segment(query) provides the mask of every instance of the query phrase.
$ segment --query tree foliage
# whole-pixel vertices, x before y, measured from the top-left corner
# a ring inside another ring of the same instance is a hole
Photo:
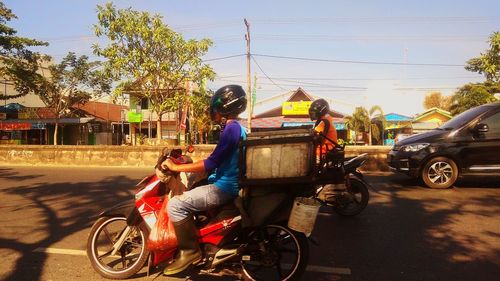
[[[376,139],[378,143],[380,141],[380,137],[385,127],[386,122],[385,117],[383,111],[381,107],[377,105],[371,107],[369,111],[364,107],[356,107],[352,115],[346,117],[346,125],[350,130],[354,131],[355,135],[358,133],[368,133],[368,139],[370,146],[372,142],[372,137]]]
[[[490,48],[483,53],[481,53],[479,57],[473,58],[468,61],[464,69],[482,74],[486,77],[487,81],[491,81],[493,82],[500,83],[500,32],[497,31],[490,35],[489,39],[489,44]]]
[[[441,92],[432,92],[428,94],[425,97],[423,104],[425,109],[438,108],[448,111],[450,110],[452,99],[449,95],[448,97],[443,96]]]
[[[41,76],[38,72],[40,63],[44,61],[48,61],[48,57],[29,50],[28,47],[43,46],[49,45],[48,43],[28,38],[16,36],[17,31],[7,25],[7,22],[18,17],[0,1],[0,75],[5,80],[12,81],[16,90],[19,94],[6,96],[1,96],[0,99],[10,99],[19,97],[35,91],[37,83]]]
[[[54,113],[56,117],[56,125],[54,135],[54,144],[57,146],[58,120],[70,111],[73,106],[87,102],[90,98],[100,96],[101,94],[110,92],[110,83],[109,79],[105,78],[100,71],[95,69],[101,64],[98,62],[89,62],[87,56],[82,56],[78,57],[70,51],[62,60],[59,64],[53,64],[48,67],[49,73],[48,77],[42,77],[37,83],[37,93],[46,106],[50,108]]]
[[[210,117],[208,113],[210,104],[211,97],[213,93],[211,91],[207,91],[203,86],[200,91],[196,91],[189,97],[190,103],[190,108],[192,116],[194,116],[191,123],[194,127],[192,131],[197,134],[197,138],[198,144],[206,138],[206,134],[210,131],[212,123]]]
[[[370,125],[370,119],[369,114],[366,108],[362,107],[356,107],[352,115],[353,116],[347,116],[345,125],[346,123],[347,128],[353,131],[356,137],[359,132],[363,133],[364,132],[368,132]]]
[[[370,108],[369,112],[370,122],[369,144],[370,145],[372,145],[372,137],[378,142],[380,142],[381,138],[381,136],[386,125],[386,120],[384,114],[384,113],[381,107],[377,105],[375,105]]]
[[[500,92],[500,83],[497,83],[489,81],[491,82],[479,83],[470,83],[463,86],[453,95],[452,100],[451,112],[453,116],[476,106],[492,102],[496,100],[492,94]]]
[[[160,15],[151,15],[146,12],[135,11],[130,8],[126,9],[117,9],[111,2],[103,6],[97,6],[98,24],[94,25],[95,33],[98,37],[106,36],[110,44],[104,47],[93,45],[94,53],[107,59],[104,65],[105,72],[115,79],[120,81],[115,94],[129,93],[140,98],[149,98],[151,109],[161,117],[165,113],[177,110],[185,100],[185,87],[187,82],[200,83],[204,78],[213,79],[216,75],[210,66],[202,62],[201,57],[205,55],[212,43],[210,39],[193,40],[195,39],[185,40],[181,34],[174,31],[164,24]],[[158,119],[157,130],[157,137],[161,139],[161,123]]]

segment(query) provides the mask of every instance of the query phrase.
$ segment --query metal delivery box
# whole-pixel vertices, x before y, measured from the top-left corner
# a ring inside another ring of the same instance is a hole
[[[315,161],[314,136],[311,130],[307,129],[296,129],[292,130],[283,130],[259,132],[249,134],[246,140],[242,142],[242,151],[240,161],[241,172],[240,173],[240,180],[242,184],[261,184],[280,183],[307,182],[312,179]]]

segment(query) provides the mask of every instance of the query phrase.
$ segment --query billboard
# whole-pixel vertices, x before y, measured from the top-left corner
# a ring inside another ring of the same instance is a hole
[[[286,116],[293,115],[308,115],[308,111],[312,101],[300,101],[298,102],[284,102],[282,106],[282,115]]]

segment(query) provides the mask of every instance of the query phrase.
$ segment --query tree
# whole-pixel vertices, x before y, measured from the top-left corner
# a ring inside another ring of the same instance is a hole
[[[371,107],[369,111],[363,107],[356,107],[355,110],[351,116],[346,117],[346,125],[349,129],[354,131],[356,137],[358,132],[364,133],[368,133],[368,137],[369,145],[372,145],[372,135],[379,143],[381,134],[384,128],[386,123],[383,111],[380,106],[376,105]]]
[[[199,91],[195,91],[190,97],[190,106],[191,114],[196,117],[193,118],[191,124],[194,124],[194,130],[192,131],[197,133],[197,139],[199,143],[207,139],[207,134],[211,127],[212,123],[210,117],[207,113],[209,109],[211,97],[212,95],[211,91],[207,91],[203,88]]]
[[[104,6],[97,6],[98,14],[98,24],[94,25],[95,33],[99,37],[104,36],[108,38],[109,44],[103,48],[98,45],[93,45],[94,53],[107,59],[104,65],[105,72],[112,78],[120,81],[116,89],[115,94],[127,92],[140,98],[148,98],[151,108],[159,117],[157,124],[157,138],[161,140],[161,116],[166,113],[178,110],[185,98],[185,86],[188,81],[198,83],[205,78],[212,80],[216,75],[210,66],[202,62],[201,57],[205,55],[212,43],[210,39],[192,40],[185,40],[181,34],[174,31],[164,24],[161,16],[157,14],[152,16],[146,12],[135,11],[130,8],[126,9],[116,9],[112,3],[108,3]]]
[[[479,57],[473,58],[468,61],[464,69],[475,72],[482,74],[486,77],[487,81],[492,81],[498,83],[500,82],[500,32],[496,31],[490,35],[489,40],[490,49],[486,50],[485,53],[481,53]]]
[[[479,83],[470,83],[463,86],[453,95],[452,100],[451,112],[453,116],[476,106],[492,102],[496,100],[492,94],[500,91],[500,83],[496,83],[489,81],[491,82]]]
[[[352,116],[348,116],[346,119],[346,124],[349,129],[354,131],[355,137],[355,142],[357,138],[357,133],[362,132],[367,132],[369,129],[371,123],[368,111],[363,107],[356,107],[354,112],[353,112]]]
[[[28,50],[29,47],[42,46],[47,46],[49,43],[23,37],[16,36],[17,32],[16,30],[6,25],[6,23],[18,17],[12,11],[5,6],[3,2],[0,2],[0,75],[4,80],[8,80],[13,82],[15,90],[19,93],[16,95],[0,96],[1,100],[16,98],[35,91],[37,87],[36,81],[39,81],[41,76],[38,72],[40,63],[49,59],[47,56],[43,56],[36,52]]]
[[[57,140],[59,119],[68,113],[73,106],[77,104],[82,104],[88,101],[91,97],[95,97],[110,92],[110,82],[96,69],[99,65],[99,62],[89,62],[87,56],[81,56],[77,58],[74,53],[69,52],[62,60],[61,63],[52,65],[48,67],[49,73],[49,77],[43,77],[37,81],[38,94],[43,102],[53,111],[56,117],[54,136],[54,145],[57,145]]]
[[[370,120],[369,133],[369,145],[372,145],[372,137],[374,137],[377,142],[379,142],[381,138],[380,137],[385,127],[386,122],[385,118],[384,113],[380,106],[376,105],[370,108],[369,113]]]
[[[443,96],[441,92],[431,92],[425,96],[424,102],[423,104],[425,109],[438,108],[448,111],[450,110],[452,99],[450,96],[446,97]]]

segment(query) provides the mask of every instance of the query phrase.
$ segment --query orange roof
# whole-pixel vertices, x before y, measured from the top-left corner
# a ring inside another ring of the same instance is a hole
[[[78,108],[95,117],[102,120],[107,120],[116,122],[121,121],[121,109],[128,110],[127,106],[118,105],[116,104],[99,102],[89,101],[82,105],[82,104],[77,105],[73,108]]]

